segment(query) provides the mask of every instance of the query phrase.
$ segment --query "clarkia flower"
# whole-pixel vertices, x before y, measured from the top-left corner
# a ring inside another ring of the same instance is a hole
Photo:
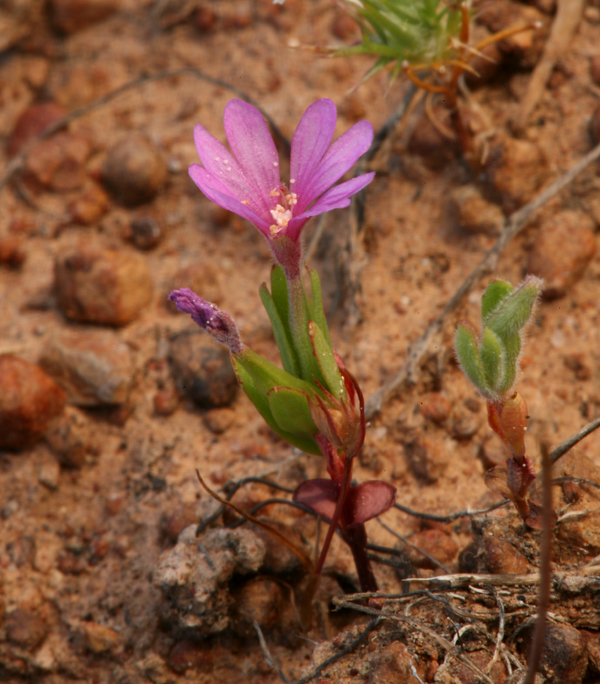
[[[263,234],[271,245],[279,238],[286,237],[296,244],[304,226],[310,218],[330,210],[350,206],[350,197],[365,187],[374,178],[374,173],[364,174],[335,186],[334,185],[370,147],[373,137],[373,126],[367,121],[359,121],[331,145],[336,123],[336,106],[330,99],[321,99],[309,106],[301,119],[292,139],[290,180],[288,186],[281,183],[278,153],[265,121],[257,109],[241,100],[233,99],[227,104],[224,114],[224,128],[232,153],[199,123],[194,130],[194,140],[202,165],[194,164],[189,167],[189,175],[206,196],[220,206],[252,222]]]

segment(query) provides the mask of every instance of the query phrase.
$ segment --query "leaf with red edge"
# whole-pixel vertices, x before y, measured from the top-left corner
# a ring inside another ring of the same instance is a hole
[[[395,501],[396,488],[388,483],[377,480],[372,480],[360,484],[356,486],[351,487],[349,491],[344,513],[344,520],[348,526],[364,523],[378,516],[391,508]]]
[[[297,487],[293,495],[293,502],[305,505],[318,515],[331,519],[334,514],[340,490],[340,486],[332,480],[321,478],[316,478],[302,483]]]

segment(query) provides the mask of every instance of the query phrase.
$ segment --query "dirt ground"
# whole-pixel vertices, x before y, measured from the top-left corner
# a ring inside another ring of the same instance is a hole
[[[242,91],[268,115],[288,141],[308,104],[325,96],[338,106],[337,136],[363,118],[378,130],[398,108],[410,89],[402,79],[389,86],[383,73],[354,88],[372,63],[368,58],[325,59],[299,46],[351,44],[359,35],[330,0],[245,1],[15,0],[0,6],[0,168],[5,174],[36,126],[78,111],[67,127],[36,146],[0,191],[0,356],[39,365],[67,390],[56,413],[31,389],[39,379],[30,365],[18,381],[0,377],[0,386],[22,393],[33,436],[0,451],[0,680],[10,682],[281,682],[265,659],[252,623],[259,621],[270,651],[292,682],[355,639],[371,618],[348,608],[335,612],[332,599],[358,590],[350,554],[337,539],[329,556],[312,630],[302,634],[293,611],[303,584],[302,570],[250,526],[223,531],[236,516],[224,513],[195,540],[190,529],[218,507],[198,486],[196,467],[214,489],[249,476],[265,477],[291,489],[304,479],[324,473],[323,460],[294,451],[268,430],[248,400],[230,385],[223,361],[187,317],[168,308],[165,296],[175,287],[189,286],[233,315],[246,344],[275,361],[277,352],[257,289],[269,276],[271,257],[262,236],[250,225],[212,205],[189,180],[186,167],[197,161],[191,130],[199,122],[223,140],[223,106]],[[498,70],[468,94],[474,137],[483,142],[476,165],[432,127],[420,104],[404,118],[369,164],[378,175],[368,188],[359,245],[349,252],[350,209],[327,215],[311,263],[321,274],[334,345],[369,397],[403,368],[409,345],[419,338],[497,239],[504,219],[573,167],[600,139],[600,7],[588,1],[568,51],[560,57],[524,131],[517,138],[512,125],[553,20],[553,2],[533,4],[503,3],[506,23],[530,11],[543,22],[537,37],[502,46]],[[540,303],[529,331],[518,387],[529,407],[528,451],[536,461],[542,439],[553,448],[600,414],[600,263],[594,255],[600,222],[599,167],[597,161],[545,205],[507,247],[492,275],[518,284],[533,265],[555,289]],[[458,319],[479,325],[479,301],[489,273],[446,319],[413,375],[371,420],[355,477],[392,482],[401,505],[434,515],[486,508],[501,499],[483,484],[484,470],[503,461],[502,447],[487,425],[484,402],[457,369],[451,344]],[[314,676],[314,682],[502,682],[526,662],[527,640],[537,600],[535,582],[488,585],[429,585],[429,597],[384,604],[396,618],[376,625],[350,653]],[[600,682],[600,621],[594,559],[600,552],[600,524],[595,483],[600,483],[600,434],[593,433],[556,465],[554,476],[591,480],[557,484],[555,504],[560,520],[554,534],[555,570],[563,580],[554,586],[551,635],[566,670],[546,658],[543,674],[546,682]],[[375,562],[376,577],[385,592],[415,591],[437,576],[459,571],[524,576],[536,569],[539,539],[507,506],[489,514],[438,524],[392,509],[381,519],[411,547],[374,521],[367,524],[370,542],[396,549],[392,566]],[[298,511],[273,503],[260,511],[313,549],[316,522]],[[72,380],[78,347],[92,347],[97,371],[90,390]],[[264,499],[290,496],[252,482],[238,490],[233,500],[247,508]],[[196,580],[168,575],[175,553],[191,574],[217,577],[203,605]],[[203,399],[193,394],[196,375],[218,376]],[[209,612],[192,621],[181,592]],[[481,194],[470,216],[465,188]],[[85,280],[104,267],[97,291]],[[102,97],[137,79],[141,81],[103,102]],[[492,668],[490,664],[501,625],[504,633]],[[308,245],[318,221],[306,229]]]

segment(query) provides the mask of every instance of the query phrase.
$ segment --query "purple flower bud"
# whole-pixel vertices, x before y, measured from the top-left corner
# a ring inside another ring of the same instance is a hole
[[[236,355],[242,353],[243,347],[236,324],[228,313],[221,310],[215,305],[203,299],[188,288],[182,288],[172,292],[167,299],[174,302],[178,310],[190,314],[193,320],[219,342],[228,346],[232,354]]]

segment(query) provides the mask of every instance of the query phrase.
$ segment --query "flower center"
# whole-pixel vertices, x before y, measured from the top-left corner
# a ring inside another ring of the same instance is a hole
[[[269,229],[272,236],[276,236],[287,228],[289,222],[292,218],[293,212],[293,207],[297,202],[297,194],[293,192],[288,191],[284,184],[270,191],[271,196],[281,198],[281,203],[278,203],[275,208],[270,210],[272,216],[275,223],[270,226]]]

